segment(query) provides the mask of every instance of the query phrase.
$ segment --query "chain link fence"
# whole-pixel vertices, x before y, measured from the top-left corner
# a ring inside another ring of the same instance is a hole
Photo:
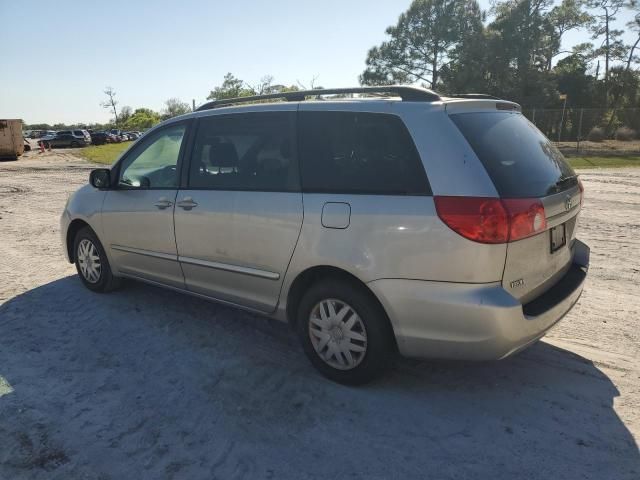
[[[640,108],[628,108],[615,110],[599,108],[586,108],[568,107],[564,109],[547,109],[523,108],[522,113],[543,132],[548,138],[566,148],[573,148],[577,151],[595,148],[592,142],[603,143],[600,149],[618,152],[624,150],[640,150],[640,146],[630,141],[638,139],[640,131]],[[621,148],[613,148],[612,143],[616,144]],[[611,143],[610,140],[618,140]],[[590,142],[586,146],[584,142]]]

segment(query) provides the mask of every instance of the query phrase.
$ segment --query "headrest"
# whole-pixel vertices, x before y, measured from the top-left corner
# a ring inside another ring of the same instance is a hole
[[[210,146],[209,156],[210,164],[213,166],[217,166],[222,168],[227,167],[238,167],[238,157],[236,149],[233,143],[225,142],[227,143],[217,143]]]

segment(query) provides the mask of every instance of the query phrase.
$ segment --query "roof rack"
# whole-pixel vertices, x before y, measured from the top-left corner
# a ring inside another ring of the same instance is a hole
[[[349,88],[319,89],[284,92],[271,94],[242,97],[210,101],[197,108],[196,111],[201,111],[238,104],[254,102],[273,99],[283,99],[287,101],[303,101],[308,97],[315,97],[323,95],[362,94],[369,94],[376,95],[391,94],[399,97],[404,101],[427,102],[441,101],[441,97],[433,91],[417,87],[392,85],[394,86],[373,86]]]
[[[453,98],[478,99],[487,99],[500,100],[500,98],[488,94],[476,93],[464,93],[462,94],[456,94],[448,95],[448,97]]]

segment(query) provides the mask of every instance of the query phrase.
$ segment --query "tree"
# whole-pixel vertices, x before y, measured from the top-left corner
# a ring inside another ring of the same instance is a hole
[[[473,1],[465,4],[466,13],[460,16],[460,35],[458,43],[449,53],[450,62],[441,68],[440,73],[442,88],[444,92],[453,94],[458,93],[483,92],[488,91],[487,74],[487,38],[483,22],[486,16],[477,2]]]
[[[162,118],[166,119],[185,114],[191,112],[191,108],[188,103],[182,101],[177,98],[170,98],[165,101],[165,107],[162,113]]]
[[[102,108],[111,109],[113,112],[115,120],[115,124],[118,125],[118,121],[117,106],[118,102],[115,99],[116,93],[112,87],[108,86],[104,89],[104,93],[109,98],[101,103]]]
[[[360,77],[361,84],[380,84],[403,83],[421,81],[434,88],[438,85],[440,69],[448,64],[453,51],[460,42],[462,28],[470,11],[479,11],[477,4],[470,9],[469,4],[476,4],[475,0],[414,0],[407,11],[400,16],[396,25],[388,27],[386,32],[391,38],[378,46],[369,50],[366,61],[366,69]]]
[[[152,110],[147,108],[137,108],[134,112],[123,126],[126,130],[145,130],[155,125],[160,122],[160,115]]]
[[[551,27],[545,13],[551,4],[551,0],[509,0],[492,7],[496,19],[487,27],[493,37],[490,46],[489,56],[495,58],[490,72],[496,92],[524,103],[539,103],[543,101],[547,91],[550,87],[547,76],[541,73],[547,63],[545,47]]]
[[[132,114],[132,108],[129,106],[124,106],[120,108],[119,120],[121,124],[125,124]]]
[[[222,85],[214,88],[207,97],[208,100],[217,100],[241,97],[255,95],[255,91],[251,88],[246,86],[244,81],[235,77],[231,73],[227,73],[224,77]]]
[[[607,133],[611,135],[618,111],[626,96],[634,105],[638,88],[638,75],[630,70],[633,62],[637,60],[635,52],[640,42],[640,4],[635,0],[631,0],[625,7],[631,9],[635,14],[633,20],[627,23],[628,28],[636,33],[636,39],[629,49],[625,65],[626,66],[611,70],[615,75],[611,86],[611,91],[613,98],[612,112],[607,127]]]
[[[608,88],[609,74],[612,61],[620,58],[623,49],[623,45],[620,38],[623,32],[612,28],[612,23],[616,20],[616,16],[625,3],[625,0],[585,0],[585,4],[587,8],[593,11],[599,11],[593,16],[594,20],[591,26],[592,39],[596,40],[602,37],[604,37],[601,45],[597,51],[598,55],[604,55],[605,59],[605,72],[604,76],[605,92],[605,105],[608,101]]]
[[[627,23],[627,27],[636,33],[636,38],[633,45],[630,47],[626,63],[625,70],[629,71],[633,62],[637,62],[638,58],[635,56],[635,52],[640,42],[640,3],[636,0],[632,0],[625,6],[629,9],[634,13],[634,19]]]
[[[273,93],[279,93],[274,90],[273,81],[274,77],[270,75],[264,75],[260,80],[257,86],[248,88],[256,93],[254,94],[261,95]]]
[[[587,27],[593,22],[593,17],[582,9],[584,5],[577,0],[563,0],[560,5],[553,8],[548,14],[549,27],[553,30],[549,36],[546,71],[551,71],[553,57],[565,52],[561,51],[562,41],[564,34],[572,30]]]
[[[595,106],[596,97],[594,90],[595,86],[594,77],[588,74],[589,66],[589,44],[581,44],[574,47],[572,53],[568,56],[558,61],[552,71],[552,73],[557,83],[558,91],[563,94],[567,94],[573,104],[585,107]]]

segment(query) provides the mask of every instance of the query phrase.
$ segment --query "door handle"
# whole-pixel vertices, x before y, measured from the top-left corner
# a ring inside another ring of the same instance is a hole
[[[160,209],[165,209],[172,206],[174,204],[165,197],[162,197],[158,199],[158,200],[154,205]]]
[[[176,205],[185,210],[190,210],[198,205],[198,203],[194,201],[191,197],[185,197],[184,199],[177,203],[178,204]]]

